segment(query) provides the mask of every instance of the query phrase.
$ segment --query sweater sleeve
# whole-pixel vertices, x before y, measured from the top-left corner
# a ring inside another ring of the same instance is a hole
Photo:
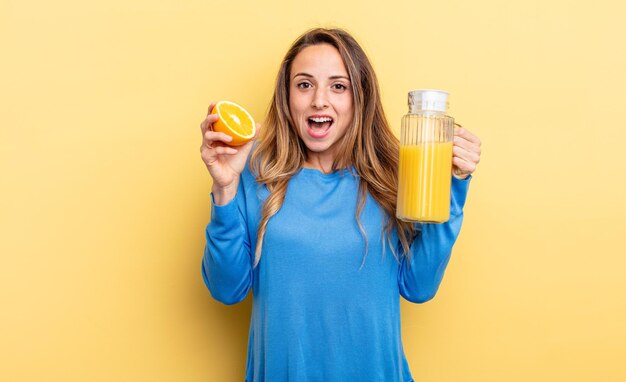
[[[236,197],[224,206],[218,206],[212,203],[211,219],[206,228],[206,242],[202,264],[202,273],[204,281],[213,298],[227,305],[238,303],[245,298],[252,284],[251,246],[247,229],[245,210],[245,199],[241,179]]]
[[[435,295],[438,289],[450,258],[452,248],[459,234],[463,219],[463,211],[471,176],[464,180],[460,180],[454,177],[452,179],[450,218],[447,222],[440,224],[422,224],[416,226],[418,233],[411,245],[411,260],[402,255],[398,277],[400,294],[406,299],[415,303],[421,303],[431,300]]]

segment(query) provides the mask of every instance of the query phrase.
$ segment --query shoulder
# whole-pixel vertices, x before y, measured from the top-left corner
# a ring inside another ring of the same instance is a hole
[[[241,179],[245,184],[256,183],[256,177],[253,173],[251,167],[250,162],[248,161],[245,166],[240,176]]]
[[[240,197],[245,199],[247,205],[252,206],[256,206],[261,204],[266,199],[269,194],[267,187],[263,184],[259,183],[249,160],[248,160],[240,176],[240,187],[239,185]]]

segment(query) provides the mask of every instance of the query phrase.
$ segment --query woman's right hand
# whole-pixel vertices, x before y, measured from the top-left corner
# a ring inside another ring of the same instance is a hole
[[[200,126],[203,137],[202,145],[200,149],[202,159],[206,166],[213,180],[213,186],[212,191],[215,204],[220,205],[226,204],[235,197],[239,182],[239,177],[245,166],[249,154],[253,144],[254,139],[241,146],[233,147],[227,145],[233,139],[226,134],[213,131],[212,125],[218,120],[217,114],[210,114],[216,103],[214,102],[209,105],[207,116]],[[257,133],[259,126],[257,123]]]

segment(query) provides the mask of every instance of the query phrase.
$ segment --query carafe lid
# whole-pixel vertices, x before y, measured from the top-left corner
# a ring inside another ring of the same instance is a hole
[[[413,90],[408,93],[408,103],[410,110],[415,112],[424,111],[446,112],[448,108],[449,104],[448,100],[449,94],[447,91],[431,89],[416,89],[418,90]]]

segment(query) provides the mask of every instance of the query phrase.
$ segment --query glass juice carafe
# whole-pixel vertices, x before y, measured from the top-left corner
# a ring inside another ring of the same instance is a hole
[[[401,126],[398,194],[396,215],[399,219],[410,222],[433,223],[442,223],[448,220],[449,216],[452,169],[452,153],[454,129],[454,119],[446,114],[448,107],[448,92],[439,90],[414,90],[408,93],[409,113],[403,116]]]

